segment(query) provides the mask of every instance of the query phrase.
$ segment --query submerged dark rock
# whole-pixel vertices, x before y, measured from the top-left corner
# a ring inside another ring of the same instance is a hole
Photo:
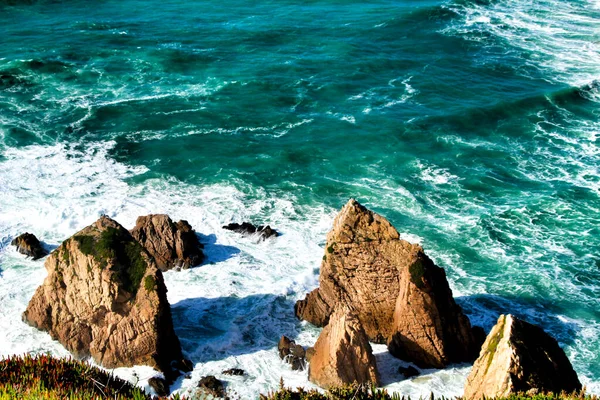
[[[246,372],[242,369],[236,368],[232,368],[230,369],[229,369],[222,371],[222,374],[226,375],[235,376],[242,376],[246,374]]]
[[[159,376],[156,376],[149,379],[148,383],[158,396],[167,396],[170,394],[169,385],[165,379]]]
[[[257,234],[260,239],[264,240],[268,238],[275,237],[279,236],[279,233],[268,225],[266,226],[256,226],[252,224],[247,222],[243,222],[242,224],[235,223],[231,223],[222,227],[224,229],[229,230],[245,235],[252,235]]]
[[[194,364],[189,360],[188,359],[182,358],[182,359],[176,362],[176,368],[184,372],[189,372],[193,371]]]
[[[398,372],[406,378],[409,379],[407,378],[415,377],[420,375],[420,372],[415,368],[411,366],[407,366],[409,367],[400,367],[398,368]]]
[[[297,344],[292,340],[285,336],[282,336],[278,344],[278,348],[280,357],[282,359],[291,365],[293,370],[304,370],[306,367],[306,354],[305,349],[301,346]]]
[[[206,393],[218,398],[223,398],[225,395],[224,385],[222,381],[218,380],[215,376],[210,375],[205,377],[201,378],[198,384],[198,388],[201,388]]]
[[[42,247],[40,242],[35,235],[27,232],[20,235],[11,241],[11,245],[16,246],[18,252],[27,256],[31,257],[36,260],[45,256],[49,253]]]

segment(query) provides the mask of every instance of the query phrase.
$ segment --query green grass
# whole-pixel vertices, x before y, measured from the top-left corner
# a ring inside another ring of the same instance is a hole
[[[46,399],[50,400],[67,399],[102,399],[107,398],[119,400],[148,400],[152,398],[141,389],[123,380],[85,363],[70,359],[59,359],[46,355],[26,355],[22,356],[13,356],[0,360],[0,399]]]
[[[154,277],[149,275],[144,280],[144,285],[145,289],[149,292],[153,292],[155,289],[156,282]]]
[[[115,273],[114,279],[123,284],[123,288],[131,293],[136,293],[139,288],[142,278],[145,274],[147,265],[142,255],[143,247],[136,241],[125,231],[110,227],[103,230],[98,238],[90,235],[78,235],[73,237],[78,243],[80,251],[87,255],[92,255],[101,268],[105,268],[110,262],[114,265],[113,269]]]
[[[367,385],[354,384],[331,388],[323,393],[313,389],[308,391],[302,388],[292,389],[284,387],[283,382],[281,382],[279,390],[268,394],[259,396],[261,400],[411,400],[411,396],[405,396],[398,393],[389,393],[384,389],[380,389]],[[494,399],[497,400],[599,400],[597,396],[587,395],[583,392],[578,393],[568,394],[564,393],[556,394],[550,393],[533,395],[521,394],[512,394],[507,397]],[[420,400],[451,400],[444,397],[435,397],[433,393],[425,398],[420,398]]]

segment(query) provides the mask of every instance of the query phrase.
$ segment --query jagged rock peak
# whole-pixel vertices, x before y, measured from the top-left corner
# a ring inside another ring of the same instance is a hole
[[[333,310],[340,305],[352,307],[371,341],[379,343],[386,343],[392,332],[394,310],[400,289],[400,273],[421,257],[423,251],[421,247],[401,239],[396,229],[383,217],[367,209],[352,198],[342,209],[334,220],[333,229],[328,233],[325,251],[320,271],[319,287],[307,295],[305,299],[297,302],[295,308],[297,317],[319,326],[326,325]]]
[[[201,245],[193,229],[187,221],[181,220],[176,223],[174,223],[167,214],[153,214],[145,216],[141,216],[136,219],[136,226],[130,231],[134,238],[139,241],[149,254],[154,257],[159,268],[164,271],[174,268],[181,268],[186,269],[197,265],[201,263],[204,257]]]
[[[45,256],[49,253],[42,247],[40,242],[35,235],[27,232],[20,235],[11,241],[11,245],[16,246],[18,252],[32,258],[36,260]]]
[[[379,377],[376,360],[366,334],[357,316],[347,308],[340,307],[332,315],[329,323],[322,331],[314,347],[314,353],[311,358],[309,368],[309,380],[324,388],[356,382],[360,384],[367,383],[379,384]]]
[[[570,393],[581,390],[582,386],[569,360],[554,338],[548,335],[542,328],[519,319],[509,314],[500,316],[497,323],[489,333],[481,349],[479,357],[476,361],[467,380],[464,395],[465,399],[479,400],[483,398],[505,397],[512,393],[523,392],[530,394],[552,392],[557,394],[563,391]]]
[[[453,362],[473,361],[476,357],[481,343],[477,343],[469,320],[455,302],[444,270],[436,265],[423,252],[406,268],[402,270],[400,292],[396,301],[393,325],[393,334],[388,342],[389,352],[400,359],[411,361],[423,368],[441,368]]]
[[[104,215],[94,223],[63,242],[58,248],[49,255],[45,263],[48,275],[44,282],[36,291],[23,315],[24,320],[36,328],[44,330],[61,343],[78,358],[91,356],[100,364],[108,368],[146,364],[161,370],[168,376],[172,373],[171,362],[182,365],[182,354],[179,341],[173,330],[171,314],[162,274],[153,259],[124,227]]]

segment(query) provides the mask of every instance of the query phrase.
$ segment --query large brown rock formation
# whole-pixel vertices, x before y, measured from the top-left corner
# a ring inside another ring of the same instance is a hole
[[[400,291],[396,301],[393,325],[394,332],[388,343],[390,353],[399,358],[411,361],[421,367],[441,368],[452,362],[473,361],[477,356],[480,344],[476,342],[469,320],[454,300],[444,270],[433,263],[422,251],[410,265],[402,270]]]
[[[194,231],[187,221],[181,220],[176,223],[174,223],[167,214],[150,214],[152,215],[138,217],[136,221],[136,225],[131,231],[132,236],[139,241],[149,254],[155,258],[157,266],[161,271],[165,271],[175,267],[184,269],[195,266],[201,263],[203,259],[202,245],[200,244]]]
[[[379,386],[379,379],[376,361],[366,334],[357,316],[347,308],[339,308],[331,316],[329,324],[322,331],[315,345],[309,368],[309,380],[324,388],[357,382],[362,383],[373,383]]]
[[[556,341],[539,327],[521,320],[511,315],[501,315],[496,324],[488,335],[479,355],[468,378],[465,389],[464,398],[478,400],[483,398],[504,397],[511,393],[526,392],[532,394],[546,392],[559,393],[563,391],[570,393],[581,390],[581,384],[567,357]]]
[[[422,251],[421,247],[400,239],[399,233],[385,218],[367,209],[352,199],[342,209],[335,219],[333,229],[328,233],[325,252],[320,271],[319,287],[307,295],[305,299],[297,302],[295,308],[297,317],[319,326],[326,325],[333,310],[339,305],[348,305],[354,309],[370,340],[379,343],[385,343],[388,337],[392,334],[393,318],[396,300],[400,289],[400,273],[414,262]]]
[[[307,295],[305,299],[296,303],[295,310],[297,316],[318,326],[326,325],[333,309],[340,306],[347,307],[354,311],[371,341],[389,344],[392,354],[423,367],[442,367],[452,362],[469,361],[476,358],[479,346],[476,342],[468,319],[454,300],[443,269],[436,266],[425,254],[421,246],[402,240],[396,229],[383,217],[368,210],[354,200],[350,200],[342,209],[335,219],[333,229],[328,233],[325,255],[321,264],[319,287]]]
[[[171,313],[162,274],[151,257],[126,229],[110,218],[103,216],[97,221],[63,242],[47,259],[45,265],[48,275],[43,284],[38,288],[23,315],[24,320],[39,329],[47,331],[77,357],[91,356],[99,363],[108,368],[143,364],[152,366],[168,374],[171,370],[171,361],[180,362],[182,358],[180,343],[173,329]]]

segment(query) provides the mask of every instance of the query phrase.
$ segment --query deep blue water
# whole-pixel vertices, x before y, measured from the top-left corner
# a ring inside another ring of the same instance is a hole
[[[306,377],[280,364],[275,351],[277,337],[285,332],[307,345],[315,341],[319,331],[293,319],[292,303],[316,286],[325,237],[336,211],[352,196],[388,218],[408,240],[419,241],[438,264],[446,268],[454,293],[473,321],[489,330],[500,313],[510,312],[540,325],[559,340],[589,391],[600,395],[600,3],[596,0],[561,1],[489,0],[423,1],[183,1],[8,1],[0,1],[0,274],[0,354],[45,350],[64,355],[61,346],[21,323],[19,315],[44,275],[43,264],[22,259],[7,245],[15,235],[29,229],[52,247],[105,212],[130,228],[139,214],[164,212],[190,221],[205,241],[209,262],[194,270],[165,274],[177,329],[186,353],[198,364],[192,380],[225,366],[241,365],[250,371],[249,379],[231,382],[232,388],[248,398],[277,386],[281,375],[290,383],[308,385]],[[469,366],[428,373],[414,382],[395,383],[392,360],[383,353],[379,356],[389,388],[410,393],[460,395]],[[221,230],[221,224],[244,220],[270,224],[284,233],[277,241],[259,244]]]

